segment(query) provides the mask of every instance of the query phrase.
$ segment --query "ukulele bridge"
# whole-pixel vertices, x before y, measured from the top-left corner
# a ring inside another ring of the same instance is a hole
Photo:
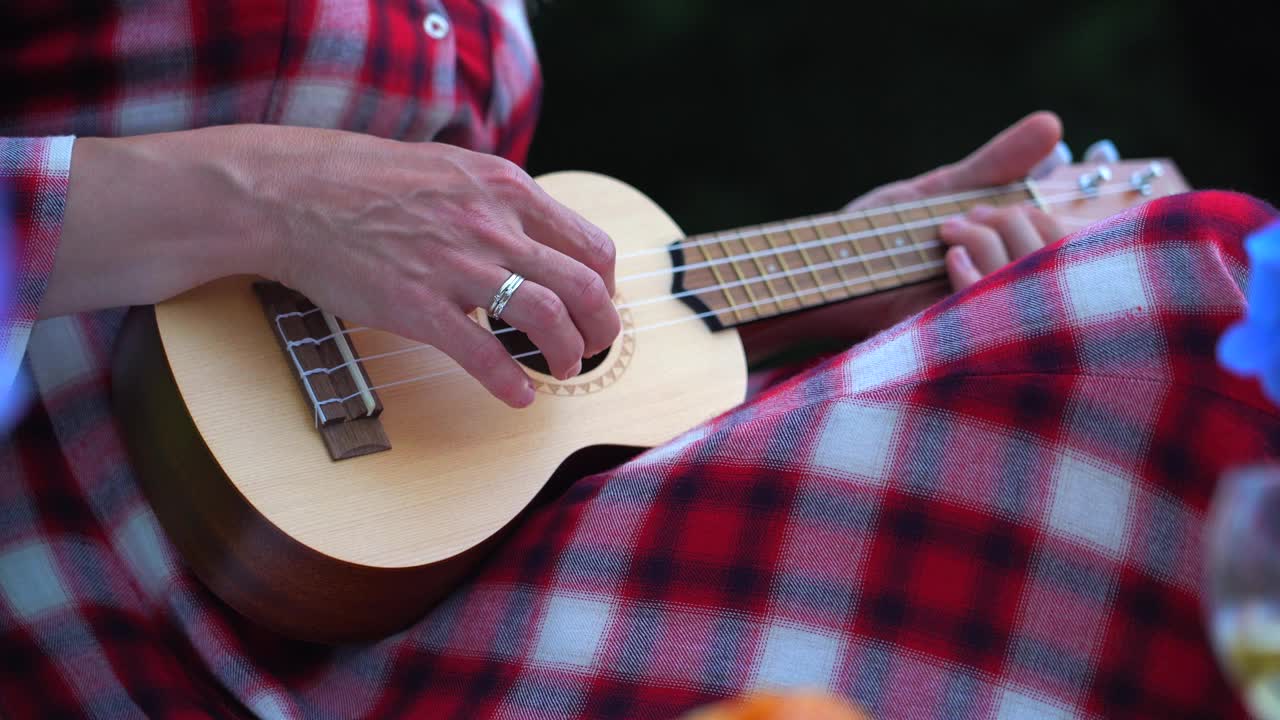
[[[278,283],[259,282],[254,284],[254,290],[262,304],[269,324],[301,389],[303,398],[311,410],[318,430],[333,460],[341,460],[391,449],[379,417],[383,407],[360,360],[355,354],[342,321],[317,307],[302,295]]]

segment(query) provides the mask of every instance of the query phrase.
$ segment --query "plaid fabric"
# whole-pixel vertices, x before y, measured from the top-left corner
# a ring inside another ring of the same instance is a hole
[[[0,138],[0,193],[5,196],[0,201],[0,222],[6,226],[0,237],[16,236],[0,247],[0,273],[12,274],[13,285],[0,283],[13,297],[0,300],[0,392],[12,386],[53,265],[60,232],[70,164],[72,137],[50,137],[27,139]]]
[[[251,711],[262,717],[667,718],[716,698],[762,687],[816,686],[852,696],[879,718],[1243,718],[1209,653],[1199,600],[1201,522],[1216,480],[1227,467],[1280,455],[1280,414],[1249,384],[1217,370],[1214,340],[1241,311],[1245,272],[1239,240],[1273,211],[1242,195],[1202,193],[1161,200],[1038,253],[868,342],[759,395],[752,402],[607,474],[586,478],[536,510],[466,583],[411,629],[372,645],[326,648],[287,641],[251,626],[219,603],[181,566],[135,486],[107,402],[105,352],[117,316],[102,314],[41,322],[32,334],[28,361],[40,398],[0,455],[0,708],[13,717],[223,717]]]
[[[467,582],[412,628],[374,645],[326,648],[276,638],[229,611],[184,569],[138,491],[108,401],[108,362],[120,312],[56,318],[31,327],[22,371],[35,401],[0,447],[0,714],[6,717],[669,718],[706,701],[760,687],[815,686],[850,695],[880,718],[1242,717],[1206,645],[1199,599],[1200,529],[1208,497],[1224,468],[1280,454],[1280,418],[1254,386],[1218,371],[1212,350],[1218,334],[1241,313],[1246,275],[1239,239],[1273,213],[1259,202],[1237,195],[1204,192],[1165,200],[1074,235],[860,346],[757,395],[750,403],[610,473],[580,480],[536,510]],[[267,121],[330,125],[417,139],[442,138],[520,158],[532,127],[537,76],[520,3],[173,2],[11,3],[0,10],[2,127],[13,136],[143,132],[221,122]],[[14,187],[19,221],[18,315],[3,330],[3,352],[19,353],[53,257],[70,147],[66,139],[5,140],[1,171]],[[423,34],[432,9],[451,21],[442,39]]]
[[[540,78],[522,0],[122,0],[46,0],[0,5],[0,136],[78,135],[120,136],[232,123],[265,123],[340,128],[412,141],[439,140],[520,160],[525,156],[535,120]]]

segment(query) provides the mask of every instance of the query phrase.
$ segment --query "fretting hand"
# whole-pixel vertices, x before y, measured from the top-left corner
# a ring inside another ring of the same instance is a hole
[[[1036,165],[1049,155],[1061,137],[1061,123],[1053,113],[1039,112],[1028,116],[1001,133],[964,159],[913,178],[877,188],[851,203],[847,209],[864,209],[970,190],[1007,184],[1025,179]],[[979,205],[963,216],[950,219],[941,225],[939,235],[950,247],[946,255],[946,266],[953,290],[963,289],[1012,261],[1019,259],[1062,237],[1065,233],[1051,216],[1032,206],[1016,206],[1001,208]]]
[[[936,169],[916,177],[882,186],[853,201],[847,209],[859,210],[969,190],[1002,185],[1025,179],[1040,162],[1050,155],[1061,138],[1061,123],[1053,113],[1040,112],[1027,116],[960,161]],[[941,299],[949,289],[942,282],[922,284],[887,293],[880,293],[783,318],[750,324],[740,329],[750,360],[758,362],[801,342],[856,342],[895,323]],[[1029,206],[998,208],[978,206],[964,216],[946,221],[938,230],[942,241],[951,246],[945,258],[951,289],[962,290],[992,272],[1064,236],[1055,219]]]

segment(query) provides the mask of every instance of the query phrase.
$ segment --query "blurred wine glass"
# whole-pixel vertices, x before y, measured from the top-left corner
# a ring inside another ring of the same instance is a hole
[[[1220,662],[1238,688],[1247,708],[1258,720],[1280,720],[1280,466],[1252,466],[1228,472],[1219,484],[1210,506],[1205,535],[1206,565],[1205,605],[1211,639]]]

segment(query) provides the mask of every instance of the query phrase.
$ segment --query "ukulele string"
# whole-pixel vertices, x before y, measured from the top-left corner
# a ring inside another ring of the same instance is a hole
[[[963,215],[963,211],[950,214],[866,229],[791,245],[717,258],[702,262],[679,265],[618,277],[615,283],[623,283],[678,271],[685,271],[729,263],[772,256],[819,247],[829,247],[836,244],[890,233],[936,226],[951,218]],[[954,202],[959,199],[998,195],[1030,187],[1029,183],[1023,182],[999,188],[958,193],[948,196],[938,196],[870,211],[858,211],[844,216],[850,218],[890,212],[899,209],[925,208]],[[915,246],[901,245],[891,250],[868,253],[859,253],[858,257],[868,260],[914,250]],[[332,339],[338,334],[348,334],[371,329],[366,327],[357,327],[317,338],[303,338],[294,343],[320,343]],[[1041,200],[1041,204],[1047,205],[1088,196],[1077,188],[1066,195]],[[692,247],[694,243],[676,244],[621,256],[617,259],[624,259],[638,255],[667,252],[673,246]],[[282,314],[278,317],[304,317],[320,310],[315,308],[309,311]],[[747,236],[753,233],[739,233],[735,235],[731,232],[719,234],[724,241]],[[813,227],[803,221],[793,221],[792,227],[798,228]],[[1036,205],[1034,199],[1011,205]],[[1094,192],[1093,195],[1124,191],[1110,190]],[[720,290],[722,286],[708,286],[702,290]],[[842,216],[837,214],[829,217],[838,218]]]
[[[716,284],[686,291],[634,301],[616,306],[620,310],[668,300],[677,299],[700,293],[730,289],[756,283],[797,276],[812,272],[930,249],[942,245],[936,239],[897,245],[892,248],[850,255],[844,250],[841,258],[793,270],[768,271],[764,274]],[[868,230],[794,245],[784,248],[775,248],[703,262],[675,266],[620,277],[614,282],[619,283],[668,274],[676,271],[694,269],[743,260],[772,256],[780,257],[783,252],[792,252],[847,241],[851,241],[878,234]],[[318,345],[334,339],[340,335],[349,335],[369,330],[368,326],[358,326],[316,337],[310,337],[287,341],[289,347],[310,344]],[[937,226],[962,212],[877,229],[883,233]],[[276,321],[292,317],[303,318],[320,311],[319,307],[310,310],[283,313],[276,316]],[[329,368],[315,368],[303,374],[329,373],[350,366],[348,362]],[[388,354],[360,357],[355,360],[368,360],[400,354],[403,350]],[[494,331],[494,336],[517,330],[514,326]]]
[[[752,260],[770,257],[779,257],[782,253],[801,251],[818,247],[828,247],[841,242],[851,242],[861,239],[901,231],[906,231],[939,225],[944,221],[964,213],[954,214],[906,222],[897,225],[858,231],[851,233],[792,244],[781,248],[771,248],[748,252],[743,254],[685,264],[677,266],[630,274],[616,279],[616,283],[621,283],[669,274],[670,272],[693,270],[736,262],[742,260]],[[872,260],[872,253],[865,253],[858,256]],[[897,245],[900,249],[906,245]]]
[[[939,247],[943,244],[935,239],[915,244],[809,266],[802,270],[782,270],[763,275],[665,295],[615,305],[618,310],[634,308],[659,302],[684,298],[702,293],[739,287],[754,283],[790,277],[874,259]],[[301,375],[331,374],[351,366],[357,362],[383,359],[421,350],[432,346],[428,344],[419,344],[406,348],[358,357],[334,366],[307,370]],[[357,327],[315,338],[309,337],[287,342],[290,347],[306,344],[320,344],[341,335],[371,329],[366,327]],[[850,286],[871,282],[882,277],[914,271],[912,267],[895,267],[894,269],[871,275],[863,275],[846,281]],[[518,328],[509,327],[491,331],[494,337],[512,332],[518,332]],[[775,296],[751,303],[757,308],[762,303],[774,300],[786,300],[788,296]],[[277,317],[304,316],[319,311],[315,310],[282,314]],[[729,308],[718,312],[731,312],[734,308]]]
[[[818,271],[871,260],[935,248],[942,244],[933,239],[853,256],[796,269],[788,269],[665,295],[641,299],[618,305],[618,309],[627,309],[702,293],[741,287],[755,283],[799,276]],[[1039,203],[1046,206],[1097,195],[1120,192],[1128,192],[1126,188],[1118,190],[1102,190],[1087,194],[1077,189],[1067,193],[1041,198]],[[348,335],[373,329],[365,326],[359,326],[318,337],[310,337],[286,341],[289,348],[307,344],[321,344],[341,335]],[[387,358],[430,347],[424,344],[389,352],[355,358],[355,362]],[[350,361],[335,366],[304,371],[303,375],[330,374],[350,366]],[[956,213],[930,219],[924,227],[936,226],[963,213]],[[305,317],[320,310],[314,307],[313,310],[280,314],[277,319],[292,317]],[[663,269],[654,273],[646,273],[641,276],[664,274],[691,267],[687,265]],[[796,246],[780,248],[764,253],[775,255],[795,250]],[[519,331],[514,326],[493,331],[494,336]],[[823,238],[823,245],[844,241],[843,237]],[[849,281],[854,284],[868,281],[867,275]],[[883,232],[896,230],[900,227],[879,228]],[[1034,201],[1029,200],[1021,204],[1036,205]],[[731,260],[744,255],[720,260]],[[626,278],[636,279],[635,275]]]
[[[818,292],[847,287],[909,272],[937,269],[945,266],[945,260],[936,260],[858,277],[766,299],[767,303],[796,298]],[[762,301],[752,301],[716,310],[710,310],[637,328],[621,333],[634,335],[646,331],[702,319],[720,313],[728,313],[749,308],[758,310]],[[425,374],[372,386],[368,391],[375,391],[465,372],[462,367],[457,366]],[[1040,199],[1040,205],[1049,205],[1087,196],[1091,197],[1107,192],[1103,191],[1088,194],[1076,192]],[[361,391],[342,397],[313,402],[316,424],[319,425],[322,405],[334,403],[343,403],[360,396]],[[418,344],[413,346],[382,354],[357,358],[357,362],[419,351],[433,346],[426,344]],[[541,351],[536,349],[510,356],[515,360],[541,355]],[[496,335],[515,330],[515,328],[507,328],[492,333]],[[305,315],[318,311],[314,309],[301,313],[290,313],[290,315]],[[939,223],[946,217],[934,219]],[[704,288],[701,293],[715,288]],[[936,245],[938,241],[927,241]]]
[[[782,253],[800,251],[819,247],[828,248],[841,242],[851,242],[862,239],[876,237],[883,239],[883,235],[936,226],[951,218],[964,216],[965,210],[948,214],[911,221],[904,221],[891,225],[870,228],[828,237],[819,236],[814,240],[790,244],[784,247],[772,247],[753,251],[743,242],[748,249],[746,253],[701,261],[622,276],[615,280],[620,283],[658,276],[681,270],[691,270],[748,260],[780,256]],[[1070,199],[1122,192],[1129,192],[1130,188],[1100,190],[1092,193],[1085,193],[1077,188],[1068,193]],[[1033,198],[1021,202],[1011,204],[1005,207],[1038,204]],[[931,203],[922,203],[921,207],[944,204],[952,201],[939,201]],[[1048,205],[1066,200],[1056,199],[1052,201],[1045,199],[1040,204]],[[655,252],[666,252],[672,245],[652,250]],[[717,237],[716,241],[733,238]],[[864,254],[866,258],[871,259],[871,254]]]
[[[865,219],[890,213],[899,214],[905,210],[929,209],[936,206],[1035,190],[1063,189],[1075,192],[1080,197],[1086,196],[1076,183],[1060,181],[1052,182],[1042,181],[1032,184],[1029,180],[999,187],[937,196],[860,210],[851,210],[813,215],[793,220],[759,225],[752,229],[747,228],[709,233],[697,239],[690,238],[660,247],[643,249],[618,256],[619,260],[661,253],[668,253],[673,249],[682,249],[735,240],[762,237],[772,233],[786,233],[799,229],[810,229],[819,224],[841,223],[848,220]],[[882,231],[891,231],[898,229],[894,226],[873,228]],[[1129,191],[1108,189],[1094,194]]]
[[[776,297],[775,300],[787,300],[818,292],[824,292],[831,289],[849,287],[857,283],[879,279],[896,274],[938,268],[946,264],[941,260],[936,260],[874,274],[860,278],[855,281],[844,280]],[[743,309],[758,307],[760,301],[755,301],[736,305],[717,310],[713,310],[639,327],[620,333],[620,335],[635,335],[641,332],[664,328],[683,323],[701,319],[720,313],[732,312]],[[380,384],[369,387],[369,391],[381,390],[444,376],[466,372],[463,367],[457,366],[417,376]],[[359,391],[342,397],[333,398],[315,403],[317,422],[319,417],[320,406],[333,403],[344,403],[363,394]],[[510,356],[516,360],[543,354],[538,349]],[[419,345],[412,348],[406,348],[393,354],[433,347],[429,345]],[[374,356],[360,359],[373,359]]]
[[[744,229],[712,233],[710,237],[688,239],[658,248],[650,248],[621,255],[616,259],[624,259],[668,252],[673,249],[684,249],[718,242],[762,236],[771,233],[784,233],[793,230],[810,228],[819,222],[826,224],[858,219],[867,219],[873,216],[899,212],[904,210],[925,209],[936,205],[988,198],[1028,190],[1031,186],[1027,180],[1002,186],[930,197],[862,210],[844,210],[833,213],[821,214],[795,220],[770,223],[758,226],[755,230]]]
[[[679,299],[703,293],[744,286],[752,283],[769,281],[870,260],[939,247],[943,243],[931,240],[864,255],[854,258],[845,258],[808,266],[803,271],[781,270],[750,278],[745,278],[711,286],[633,301],[615,305],[618,310],[635,308],[660,302]],[[431,346],[426,344],[359,357],[332,367],[316,368],[305,371],[302,375],[329,374],[347,368],[356,362],[369,361],[396,356]],[[288,341],[290,346],[305,344],[319,344],[335,338],[339,335],[371,329],[366,327],[357,327],[324,336]],[[850,285],[872,282],[877,276],[863,275],[849,280]],[[517,327],[509,327],[491,331],[494,336],[518,331]],[[282,314],[277,317],[306,316],[318,310]],[[909,268],[896,268],[883,274],[910,272]],[[767,298],[756,303],[768,302],[773,298]],[[776,296],[784,300],[784,296]]]

